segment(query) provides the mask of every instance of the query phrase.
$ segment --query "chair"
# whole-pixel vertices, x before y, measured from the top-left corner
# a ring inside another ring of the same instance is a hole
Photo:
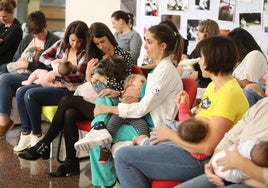
[[[196,81],[190,78],[184,78],[182,79],[183,85],[183,89],[187,92],[189,96],[189,100],[190,104],[191,108],[194,102],[197,91],[197,86]],[[179,181],[163,180],[151,180],[151,188],[172,188],[176,185],[178,185],[182,182]]]
[[[57,106],[42,106],[42,114],[51,122],[57,109]],[[79,121],[81,122],[77,122],[76,124],[79,131],[79,134],[82,135],[82,131],[84,131],[89,132],[91,129],[91,121]],[[62,163],[64,161],[60,159],[60,151],[61,147],[62,139],[64,133],[62,130],[59,135],[59,140],[58,144],[56,157],[58,162]],[[143,74],[143,72],[141,69],[141,68],[134,64],[132,64],[132,72],[138,74]],[[79,159],[83,159],[85,157],[83,157]]]

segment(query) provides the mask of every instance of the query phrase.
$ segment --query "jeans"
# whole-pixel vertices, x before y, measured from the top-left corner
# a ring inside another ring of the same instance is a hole
[[[249,105],[250,107],[254,105],[256,103],[261,99],[263,98],[263,97],[259,95],[254,91],[251,89],[244,89],[243,91],[249,103]],[[259,87],[265,91],[265,86],[258,84]]]
[[[58,105],[59,102],[62,97],[67,95],[71,95],[74,93],[65,88],[49,87],[43,87],[39,84],[31,84],[33,85],[23,86],[18,89],[16,93],[16,98],[18,110],[20,116],[22,128],[22,132],[23,131],[27,132],[31,130],[34,135],[37,135],[42,133],[41,128],[41,120],[42,106],[49,106]]]
[[[218,187],[210,182],[209,181],[206,175],[207,174],[203,174],[203,175],[197,177],[181,184],[173,188],[215,188]],[[244,184],[229,184],[223,187],[234,188],[250,188],[250,187]]]
[[[191,156],[191,154],[171,142],[161,142],[156,145],[142,146],[127,146],[122,148],[118,150],[114,160],[115,160],[115,166],[119,179],[122,188],[137,188],[135,187],[150,188],[150,179],[167,180],[171,180],[186,181],[190,179],[198,176],[204,173],[204,167],[205,163],[207,163],[209,159],[199,161]]]
[[[3,115],[10,115],[12,106],[12,99],[16,92],[17,88],[21,86],[21,82],[28,79],[28,75],[18,74],[8,73],[4,73],[0,75],[0,114]]]

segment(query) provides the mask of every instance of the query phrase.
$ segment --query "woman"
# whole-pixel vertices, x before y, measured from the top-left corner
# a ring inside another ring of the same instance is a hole
[[[113,13],[111,17],[113,28],[117,31],[113,34],[119,46],[125,50],[130,52],[132,59],[133,64],[137,64],[137,61],[140,54],[141,44],[142,46],[142,40],[140,35],[134,30],[133,29],[133,14],[131,13],[127,13],[121,10],[118,10]]]
[[[141,187],[145,188],[150,186],[150,179],[174,180],[185,181],[197,176],[203,173],[205,164],[208,160],[209,156],[211,156],[217,144],[228,130],[238,121],[239,121],[244,113],[248,108],[248,103],[238,83],[231,75],[237,59],[237,50],[233,42],[229,38],[222,36],[213,36],[199,42],[196,51],[200,55],[200,59],[199,63],[204,77],[212,79],[205,92],[200,105],[196,117],[202,120],[208,127],[208,132],[204,139],[198,143],[187,143],[181,140],[178,136],[176,132],[166,126],[155,128],[151,133],[151,140],[156,145],[150,146],[130,146],[119,149],[115,157],[115,162],[116,170],[118,174],[119,180],[123,188]],[[201,160],[192,157],[190,153],[197,153],[207,155],[207,159]],[[239,102],[239,106],[235,105]],[[121,112],[120,108],[117,109]]]
[[[86,60],[86,49],[85,51],[88,28],[87,24],[81,21],[75,21],[70,23],[66,30],[64,38],[58,41],[41,55],[39,60],[48,67],[51,67],[51,64],[66,60],[70,62],[75,66],[76,66],[75,73],[63,77],[55,78],[61,81],[60,86],[54,87],[44,87],[40,84],[33,84],[20,87],[16,92],[16,98],[18,110],[20,117],[22,129],[18,145],[14,147],[14,151],[20,151],[24,150],[31,145],[32,147],[40,140],[42,135],[41,124],[41,116],[42,106],[51,105],[57,105],[62,97],[66,95],[72,95],[79,84],[83,82],[85,75],[87,61]]]
[[[182,42],[183,40],[180,35],[167,26],[162,24],[151,27],[145,35],[145,43],[144,47],[147,53],[147,55],[155,61],[157,65],[153,72],[148,74],[147,82],[142,90],[142,98],[139,103],[126,104],[120,103],[118,107],[114,105],[108,97],[98,98],[100,101],[95,102],[98,107],[95,110],[95,115],[99,115],[92,122],[107,121],[107,116],[112,113],[117,114],[121,117],[134,118],[139,118],[144,116],[151,128],[155,126],[160,126],[164,119],[174,119],[177,113],[177,108],[175,102],[175,97],[182,89],[182,81],[176,69],[170,59],[170,56],[174,56],[181,57],[182,51]],[[108,164],[104,165],[98,163],[100,147],[96,147],[90,150],[90,160],[92,179],[92,184],[96,186],[100,186],[113,187],[116,183],[116,176],[114,170],[112,159],[108,160]],[[120,128],[114,138],[114,143],[120,145],[121,141],[129,141],[133,139],[133,137],[139,135],[139,132],[131,126],[125,125]],[[104,90],[100,95],[104,95],[110,92]],[[94,138],[94,134],[86,141],[90,142],[92,137]]]
[[[5,73],[0,76],[0,112],[0,139],[4,139],[7,133],[13,126],[13,122],[10,118],[10,114],[12,106],[12,99],[15,92],[17,88],[21,86],[21,82],[27,79],[30,73],[31,72],[38,68],[45,68],[44,64],[38,62],[33,64],[33,53],[30,49],[46,50],[47,49],[56,42],[59,38],[55,35],[51,33],[47,30],[47,25],[45,15],[39,11],[35,11],[30,14],[27,19],[27,25],[29,33],[21,42],[13,58],[14,62],[6,64],[8,67],[11,63],[16,71],[19,70],[27,70],[28,74],[23,71],[23,73]]]
[[[58,168],[55,172],[51,172],[49,175],[55,177],[60,177],[72,174],[79,173],[79,161],[76,155],[76,151],[73,144],[78,140],[78,130],[76,124],[77,121],[90,120],[94,119],[93,111],[95,106],[96,105],[85,100],[88,98],[81,96],[66,96],[61,99],[50,127],[43,139],[39,141],[36,145],[19,154],[19,157],[29,160],[35,160],[41,158],[48,159],[50,151],[50,144],[57,136],[61,130],[64,130],[64,134],[66,147],[66,159]],[[91,83],[91,75],[98,66],[96,64],[99,60],[103,60],[113,55],[121,56],[126,64],[126,71],[128,76],[131,72],[131,58],[130,54],[119,47],[111,31],[105,24],[98,22],[91,24],[89,30],[89,34],[87,46],[87,55],[89,60],[86,72],[86,78],[87,82]],[[107,83],[107,87],[119,96],[123,88],[123,80],[118,81],[113,77],[109,77]]]
[[[15,53],[20,42],[22,38],[23,34],[21,27],[21,25],[18,20],[14,17],[14,8],[15,10],[17,4],[15,0],[4,0],[0,2],[0,54],[0,65],[7,63],[12,61],[12,58]]]
[[[257,43],[253,37],[249,32],[242,28],[236,28],[227,35],[237,44],[239,51],[239,58],[235,69],[233,75],[238,81],[240,85],[243,89],[248,85],[253,83],[257,83],[264,86],[264,82],[263,75],[265,75],[268,69],[267,59],[263,53],[260,47]],[[252,90],[245,89],[244,92],[249,102],[250,106],[254,105],[258,100],[263,97],[258,97],[257,93],[252,92]]]
[[[232,151],[228,151],[227,148],[233,144],[241,143],[249,140],[250,139],[256,139],[259,141],[267,141],[268,139],[267,125],[268,117],[266,114],[268,113],[267,104],[268,106],[268,98],[265,97],[247,111],[243,117],[224,137],[218,145],[215,150],[214,155],[220,150],[225,149],[227,155],[223,158],[219,159],[217,162],[218,165],[222,165],[224,169],[238,169],[246,174],[251,177],[244,180],[239,184],[230,184],[229,182],[225,182],[214,174],[212,169],[211,162],[207,163],[205,167],[205,174],[201,175],[178,186],[178,188],[207,187],[205,188],[216,187],[227,187],[238,188],[261,187],[267,187],[268,183],[268,169],[255,165],[251,160],[244,157],[239,154],[237,148]],[[266,97],[268,94],[268,72],[264,76],[266,87],[265,91]]]

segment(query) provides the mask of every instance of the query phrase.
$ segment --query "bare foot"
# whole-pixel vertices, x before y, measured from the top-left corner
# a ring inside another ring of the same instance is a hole
[[[148,140],[148,136],[146,135],[141,135],[134,137],[132,141],[132,144],[135,145],[142,145],[147,138]]]

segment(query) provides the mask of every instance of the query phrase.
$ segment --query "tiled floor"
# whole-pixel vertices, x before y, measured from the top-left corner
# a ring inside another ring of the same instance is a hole
[[[0,188],[70,188],[74,188],[83,187],[92,188],[89,163],[89,159],[85,159],[80,161],[80,175],[61,178],[50,178],[47,173],[56,169],[59,165],[55,157],[58,139],[55,140],[52,145],[52,158],[48,160],[39,159],[36,161],[27,161],[19,158],[16,153],[13,152],[13,147],[17,144],[20,132],[20,126],[16,126],[9,132],[6,139],[0,141]],[[45,133],[49,125],[43,124],[42,127]]]

